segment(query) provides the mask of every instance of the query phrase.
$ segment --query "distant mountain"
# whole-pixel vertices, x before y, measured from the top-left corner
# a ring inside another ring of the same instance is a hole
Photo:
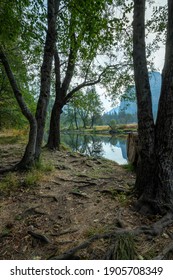
[[[121,96],[121,101],[118,109],[118,113],[119,115],[122,111],[123,112],[127,114],[135,114],[137,113],[137,109],[135,93],[135,87],[133,86],[129,86],[129,87],[122,97]]]
[[[120,106],[116,107],[107,112],[106,114],[111,115],[116,114],[114,113],[118,114],[119,112],[119,107]]]
[[[106,113],[109,115],[113,115],[116,111],[116,114],[120,115],[122,112],[126,114],[135,115],[137,114],[137,107],[135,93],[135,86],[129,86],[129,87],[122,97],[121,96],[120,104],[119,106],[112,109],[108,112]],[[151,90],[152,97],[152,101],[153,113],[155,119],[156,117],[158,108],[158,104],[160,95],[161,83],[161,74],[158,72],[150,72],[149,75],[149,79]]]

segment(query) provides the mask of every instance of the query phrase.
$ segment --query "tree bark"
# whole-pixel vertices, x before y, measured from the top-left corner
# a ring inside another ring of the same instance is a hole
[[[52,109],[50,125],[50,130],[48,138],[48,141],[46,147],[48,147],[50,149],[56,150],[60,150],[60,118],[62,110],[61,105],[57,103],[54,103],[53,109]]]
[[[45,44],[44,51],[43,63],[41,69],[41,81],[40,94],[37,106],[36,115],[37,125],[38,127],[37,132],[36,151],[35,156],[37,160],[39,159],[41,151],[41,147],[43,138],[46,119],[48,103],[49,103],[50,94],[51,78],[51,74],[53,57],[55,52],[56,36],[56,19],[58,12],[59,8],[60,0],[48,0],[48,27]]]
[[[17,84],[13,73],[10,67],[10,65],[6,56],[2,48],[0,48],[0,59],[5,69],[6,73],[7,76],[13,91],[16,99],[18,103],[23,115],[25,116],[28,121],[30,125],[30,127],[28,143],[25,150],[22,160],[16,165],[15,169],[27,169],[31,167],[34,163],[35,150],[37,131],[37,123],[35,118],[27,106],[24,100],[20,90]]]
[[[136,90],[137,103],[138,113],[138,126],[139,148],[139,158],[137,167],[136,188],[139,196],[143,195],[143,191],[147,192],[147,197],[152,196],[153,182],[155,170],[155,162],[154,145],[155,141],[154,132],[154,121],[152,113],[152,107],[151,94],[149,82],[145,49],[145,0],[134,0],[134,10],[133,33],[133,49],[134,71]]]
[[[173,209],[173,19],[172,15],[173,7],[173,0],[168,0],[168,13],[167,36],[166,43],[165,62],[164,67],[162,73],[162,83],[161,94],[159,104],[158,114],[156,122],[156,152],[157,170],[156,185],[155,189],[156,195],[156,200],[159,202],[161,208]]]
[[[64,79],[61,84],[61,74],[60,70],[61,70],[59,54],[57,48],[54,55],[55,63],[55,73],[56,81],[55,85],[56,93],[55,101],[53,107],[51,115],[50,126],[48,141],[46,146],[51,149],[55,149],[59,150],[60,148],[60,118],[63,106],[66,104],[65,98],[71,82],[73,76],[75,65],[77,50],[75,34],[73,32],[71,35],[71,44],[69,52],[68,61],[67,67]]]
[[[128,162],[134,166],[135,167],[136,167],[138,160],[139,155],[138,146],[138,134],[136,133],[130,133],[128,134],[127,143],[127,154]]]
[[[166,48],[165,63],[162,76],[163,78],[160,101],[159,103],[158,114],[156,125],[154,123],[152,112],[151,94],[150,89],[148,75],[145,48],[145,27],[144,23],[145,7],[145,0],[134,0],[133,43],[133,49],[134,69],[137,101],[138,113],[138,125],[139,147],[139,157],[137,167],[136,184],[135,184],[139,199],[137,204],[139,211],[144,212],[163,213],[169,210],[172,211],[173,203],[173,119],[173,39],[173,19],[171,14],[173,9],[173,0],[168,0],[168,18],[167,35]]]
[[[50,127],[49,132],[48,141],[46,146],[50,149],[60,150],[60,118],[62,111],[62,109],[65,104],[63,103],[65,92],[66,91],[62,90],[61,82],[60,67],[60,62],[59,55],[57,50],[56,48],[54,56],[55,62],[55,75],[56,79],[55,86],[56,95],[54,104],[52,109],[50,123]]]
[[[74,110],[74,116],[75,124],[77,131],[79,129],[78,124],[77,116],[77,112],[76,108],[74,108],[75,112]]]

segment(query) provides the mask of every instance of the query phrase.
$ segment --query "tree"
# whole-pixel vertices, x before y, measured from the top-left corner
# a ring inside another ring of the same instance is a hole
[[[47,17],[48,21],[47,26],[48,26],[47,33],[44,50],[43,63],[41,70],[41,74],[40,97],[38,103],[36,114],[36,117],[33,115],[27,106],[22,95],[22,92],[19,87],[16,81],[15,77],[11,68],[7,57],[4,50],[3,44],[0,40],[0,59],[4,67],[5,71],[10,83],[16,99],[24,116],[26,117],[30,125],[29,139],[25,151],[24,155],[22,159],[15,168],[19,169],[23,169],[28,168],[34,164],[37,159],[38,161],[41,151],[41,145],[42,141],[46,115],[47,106],[50,94],[50,81],[52,62],[54,54],[56,38],[56,19],[58,12],[60,0],[48,0],[48,6]],[[14,12],[15,16],[13,20],[13,24],[17,17]],[[21,17],[22,13],[19,8],[19,14]],[[22,34],[16,32],[17,33],[17,37]],[[7,7],[8,8],[11,12],[11,7]],[[27,5],[30,3],[26,0]]]
[[[83,123],[83,128],[85,128],[88,126],[90,126],[90,128],[93,128],[93,126],[98,116],[100,116],[103,110],[102,102],[101,101],[94,87],[91,88],[87,88],[86,92],[79,92],[75,97],[73,101],[73,103],[77,110],[77,112],[81,119]]]
[[[15,169],[20,169],[27,168],[32,165],[34,161],[37,126],[35,118],[26,104],[21,92],[22,92],[17,83],[15,78],[14,73],[10,65],[9,60],[6,54],[8,48],[14,48],[17,42],[20,42],[20,38],[22,33],[22,27],[21,23],[23,11],[27,9],[30,1],[23,2],[19,1],[14,1],[10,4],[6,1],[2,1],[0,5],[1,9],[2,31],[0,35],[0,60],[3,66],[14,94],[14,95],[22,113],[28,121],[30,126],[28,142],[23,156],[21,160],[15,167]]]
[[[23,156],[22,160],[17,164],[16,169],[24,169],[29,167],[33,165],[35,154],[35,149],[37,130],[37,125],[35,117],[33,115],[27,106],[24,100],[20,90],[17,84],[14,76],[9,64],[9,62],[4,52],[2,47],[0,47],[0,59],[4,67],[11,86],[14,93],[16,99],[21,110],[23,115],[25,116],[29,123],[30,127],[29,135],[29,139]]]
[[[134,0],[133,40],[134,77],[135,76],[136,91],[138,112],[138,125],[139,147],[139,158],[137,166],[136,184],[136,188],[138,195],[138,201],[137,205],[139,210],[143,212],[162,213],[169,211],[172,211],[173,203],[173,136],[173,89],[172,85],[173,69],[173,19],[172,15],[173,7],[173,0],[168,0],[168,15],[167,30],[166,47],[165,62],[162,74],[162,85],[157,118],[155,125],[152,113],[152,109],[151,94],[149,82],[146,58],[145,45],[145,0]]]
[[[60,117],[64,106],[73,98],[74,94],[83,88],[94,85],[101,82],[101,80],[107,84],[110,79],[120,66],[120,63],[112,64],[112,59],[115,55],[110,55],[111,51],[113,43],[115,48],[120,41],[120,36],[122,29],[122,22],[120,18],[112,17],[112,10],[113,8],[112,1],[99,0],[85,1],[80,2],[75,0],[70,0],[62,8],[58,23],[58,37],[59,39],[56,45],[55,60],[56,95],[54,104],[52,110],[47,147],[51,149],[59,149],[60,139]],[[102,54],[106,55],[110,54],[109,59],[110,63],[98,63],[95,58]]]
[[[67,112],[71,119],[71,121],[75,123],[76,129],[78,129],[80,124],[83,123],[83,128],[87,128],[88,125],[92,129],[97,120],[101,115],[103,108],[102,103],[99,96],[96,91],[95,87],[90,87],[92,88],[87,88],[85,92],[84,91],[80,91],[75,94],[73,98],[69,103],[70,107],[67,108],[69,109]]]
[[[25,117],[20,113],[19,106],[17,102],[14,97],[13,91],[9,83],[8,78],[5,72],[4,68],[2,64],[0,64],[0,120],[0,128],[26,128],[28,123]],[[32,113],[34,114],[35,110],[36,104],[34,97],[34,92],[31,86],[29,86],[30,81],[28,78],[26,66],[24,62],[24,56],[21,50],[17,49],[14,51],[16,55],[13,54],[13,52],[8,52],[8,58],[16,80],[20,81],[20,89],[22,92],[22,94]]]
[[[37,105],[36,115],[37,125],[37,136],[36,143],[35,158],[38,160],[40,156],[41,151],[41,147],[43,138],[45,125],[46,121],[46,116],[48,104],[50,97],[51,75],[53,56],[54,58],[55,51],[56,45],[55,47],[56,41],[56,21],[59,9],[60,1],[61,0],[48,0],[48,27],[46,37],[45,45],[44,49],[43,62],[41,69],[41,79],[40,92],[39,99]]]

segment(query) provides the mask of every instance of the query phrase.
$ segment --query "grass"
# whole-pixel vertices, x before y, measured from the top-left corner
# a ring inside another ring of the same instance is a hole
[[[134,237],[132,234],[128,233],[123,233],[125,234],[118,235],[115,242],[113,254],[113,259],[118,260],[133,260],[137,259],[137,251],[135,242]]]
[[[54,171],[54,166],[49,162],[45,163],[41,161],[37,163],[34,168],[33,168],[29,171],[24,173],[20,173],[20,174],[16,172],[9,173],[1,180],[0,185],[0,190],[4,192],[9,193],[12,189],[13,191],[16,190],[17,188],[24,187],[33,187],[37,186],[40,181],[47,175],[47,173]]]
[[[134,165],[133,165],[129,163],[129,164],[120,165],[124,168],[124,169],[130,172],[135,172],[135,168]]]
[[[22,143],[26,141],[26,137],[27,135],[26,130],[20,130],[12,129],[8,129],[10,130],[6,130],[0,131],[0,145],[11,144],[15,144],[19,142],[19,140],[21,144]]]
[[[79,130],[73,130],[73,132],[76,132],[81,133],[79,132],[86,133],[91,133],[98,134],[102,135],[102,133],[108,135],[110,130],[111,130],[110,126],[108,125],[99,125],[97,126],[92,127],[94,128],[87,127],[86,129],[82,128],[79,128]],[[117,133],[122,133],[123,135],[124,131],[129,130],[127,131],[132,131],[132,132],[137,130],[137,124],[117,124],[116,127]],[[63,130],[68,130],[64,128]]]
[[[94,236],[95,235],[99,234],[103,234],[106,230],[105,227],[91,227],[89,228],[85,231],[84,235],[86,238],[90,238]]]
[[[42,172],[49,172],[54,171],[55,167],[53,165],[51,161],[47,161],[45,162],[41,160],[38,161],[40,162],[37,162],[32,170],[33,172],[35,169]]]
[[[23,181],[23,185],[27,187],[35,187],[42,178],[43,176],[42,172],[41,172],[37,170],[34,169],[30,171],[26,173],[26,174]]]
[[[4,190],[2,191],[6,190],[7,191],[11,189],[16,189],[19,185],[18,175],[15,173],[9,173],[1,180],[0,185],[0,190]]]
[[[121,129],[136,129],[137,128],[137,124],[135,123],[131,123],[133,124],[120,124],[117,126]]]
[[[17,136],[0,136],[0,145],[12,144],[16,144],[21,138],[18,134]]]

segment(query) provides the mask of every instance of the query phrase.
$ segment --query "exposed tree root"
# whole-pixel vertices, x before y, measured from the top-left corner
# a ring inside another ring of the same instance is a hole
[[[41,241],[42,242],[47,243],[51,243],[51,242],[45,235],[31,231],[29,229],[28,234],[29,234],[34,238]]]
[[[173,252],[173,241],[171,241],[163,250],[159,255],[154,258],[154,260],[161,260],[166,259],[169,253]]]
[[[9,172],[12,172],[17,171],[16,166],[13,166],[11,167],[0,169],[0,173],[1,175],[5,174]]]
[[[116,220],[116,225],[121,228],[125,229],[125,225],[121,217],[123,209],[121,208],[120,208],[117,215]]]
[[[68,193],[70,194],[81,197],[85,198],[89,198],[89,196],[84,193],[82,193],[77,191],[73,191]]]
[[[23,163],[22,160],[21,161],[14,165],[10,167],[0,169],[0,174],[2,174],[2,175],[7,173],[10,172],[26,171],[30,170],[31,168],[35,166],[35,165],[34,161],[31,162],[27,164]]]
[[[103,234],[98,234],[83,242],[77,246],[57,256],[52,256],[51,259],[62,260],[72,259],[77,252],[88,247],[95,241],[101,239],[113,239],[113,242],[115,242],[116,238],[120,236],[123,236],[124,234],[132,236],[137,236],[141,234],[145,234],[150,237],[153,236],[159,235],[162,233],[163,229],[169,225],[173,224],[173,213],[171,212],[169,213],[168,213],[158,221],[153,224],[150,226],[142,226],[132,230],[128,229],[120,228],[112,232],[107,233]],[[110,247],[105,255],[106,260],[107,259],[112,259],[116,254],[118,244],[117,243],[113,245],[113,243],[111,243]],[[169,252],[173,250],[173,243],[171,243],[171,245],[163,251],[161,255],[157,256],[157,258],[163,255],[163,256]]]

